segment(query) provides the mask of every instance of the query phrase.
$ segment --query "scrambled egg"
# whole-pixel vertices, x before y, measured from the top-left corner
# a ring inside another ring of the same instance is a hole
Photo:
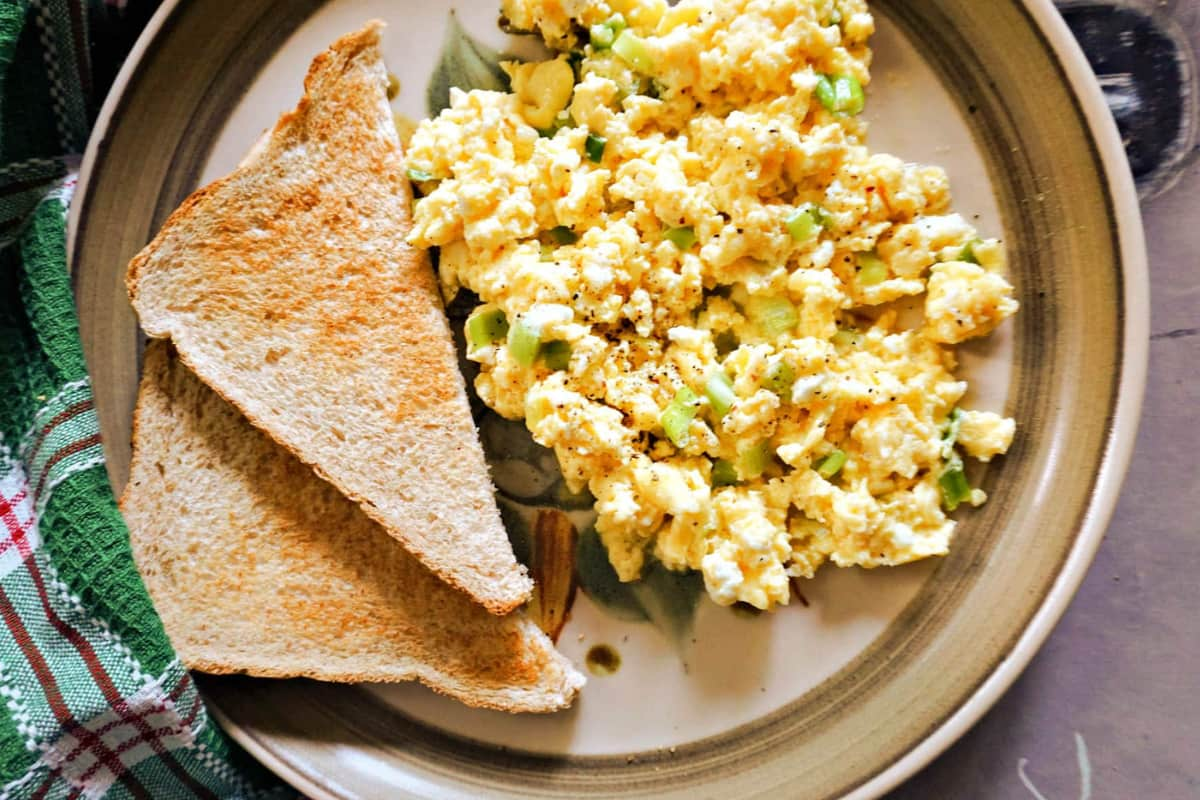
[[[466,287],[482,300],[466,326],[481,399],[504,417],[524,420],[537,441],[555,450],[570,489],[594,493],[600,535],[622,580],[636,580],[650,557],[673,569],[699,569],[715,602],[768,608],[788,602],[791,577],[809,577],[827,560],[841,566],[895,565],[946,552],[955,526],[945,511],[986,498],[965,482],[960,452],[985,461],[1009,448],[1015,423],[990,412],[957,409],[967,385],[954,377],[953,344],[987,333],[1017,309],[999,241],[982,239],[951,207],[945,172],[869,151],[860,119],[873,23],[863,0],[684,0],[672,8],[660,0],[503,0],[502,14],[512,28],[538,32],[557,57],[540,63],[507,64],[512,93],[452,90],[450,109],[418,125],[407,156],[409,174],[422,190],[410,242],[440,249],[440,277],[449,296]]]

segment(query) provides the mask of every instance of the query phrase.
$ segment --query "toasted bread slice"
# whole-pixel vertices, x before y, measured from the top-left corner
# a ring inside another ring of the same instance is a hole
[[[263,430],[357,503],[434,572],[495,613],[506,613],[528,599],[532,584],[513,554],[501,523],[435,279],[426,255],[405,243],[413,202],[386,93],[387,79],[378,42],[382,23],[375,22],[339,40],[314,60],[305,82],[305,95],[233,173],[192,194],[129,266],[126,286],[148,335],[171,338],[192,370]]]
[[[246,420],[188,370],[163,341],[149,343],[135,417],[133,466],[121,505],[129,525],[135,558],[169,635],[185,664],[200,671],[276,677],[303,676],[332,681],[396,681],[414,679],[468,704],[511,711],[550,711],[570,705],[584,679],[523,612],[496,617],[438,579],[356,506]]]

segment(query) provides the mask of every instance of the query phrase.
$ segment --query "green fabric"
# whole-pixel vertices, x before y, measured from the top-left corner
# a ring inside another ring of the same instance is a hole
[[[17,44],[25,25],[27,2],[10,2],[0,3],[0,70],[0,74],[9,75],[16,55]],[[12,160],[8,158],[4,145],[7,138],[7,131],[0,129],[0,163],[8,163]],[[4,118],[8,106],[7,97],[0,97],[0,119]]]
[[[191,678],[175,656],[133,562],[127,532],[108,483],[66,263],[66,214],[75,180],[66,167],[85,145],[90,86],[86,26],[89,9],[79,1],[45,0],[32,3],[0,1],[0,537],[0,793],[1,797],[236,798],[295,796],[227,740],[207,712]]]

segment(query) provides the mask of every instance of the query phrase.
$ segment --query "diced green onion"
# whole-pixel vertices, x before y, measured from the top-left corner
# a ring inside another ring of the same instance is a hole
[[[504,312],[498,308],[493,308],[471,316],[466,322],[466,334],[471,345],[475,348],[486,346],[505,338],[509,330],[509,326]]]
[[[529,404],[527,395],[525,407],[525,420],[526,424],[531,431],[536,427],[539,422],[547,416],[551,404],[543,399],[540,403]]]
[[[631,30],[627,29],[620,32],[611,47],[616,54],[638,72],[649,73],[653,70],[654,64],[645,46],[645,42]]]
[[[585,151],[589,160],[595,163],[601,163],[606,145],[606,138],[590,133],[586,136],[585,145]]]
[[[787,362],[781,358],[777,358],[769,366],[762,382],[762,387],[782,396],[789,393],[795,381],[795,373],[793,367]]]
[[[540,330],[528,324],[522,319],[518,319],[516,323],[510,327],[507,336],[507,342],[510,353],[516,362],[522,366],[527,367],[531,366],[537,358],[541,347]]]
[[[812,239],[824,225],[824,214],[819,207],[811,203],[805,203],[794,211],[785,221],[785,225],[793,240],[797,242],[804,242]]]
[[[858,80],[849,76],[838,78],[835,82],[835,88],[838,102],[841,111],[852,116],[859,114],[865,106],[865,97],[862,86]]]
[[[798,322],[798,314],[793,304],[785,298],[779,297],[768,297],[752,296],[747,300],[746,307],[747,315],[753,320],[767,338],[775,338],[785,333],[791,332]]]
[[[849,346],[857,346],[861,341],[861,335],[857,330],[845,328],[839,328],[831,338],[832,343],[838,346],[848,347]]]
[[[750,302],[750,294],[744,283],[734,283],[728,287],[726,297],[739,306],[744,307]]]
[[[736,468],[732,462],[724,459],[718,459],[713,462],[711,474],[711,484],[715,487],[732,485],[738,483],[738,474]]]
[[[627,23],[622,15],[618,13],[605,22],[589,26],[589,40],[594,49],[601,50],[606,49],[612,46],[617,35],[627,27]]]
[[[584,55],[583,50],[572,50],[568,52],[567,61],[572,70],[576,83],[580,82],[580,71]]]
[[[549,369],[557,371],[567,369],[571,353],[570,346],[566,341],[555,340],[545,343],[541,348],[540,354],[543,362]]]
[[[739,343],[735,334],[730,330],[723,330],[716,334],[714,338],[714,342],[718,355],[724,355],[734,350],[738,347]]]
[[[416,168],[408,168],[406,171],[406,176],[412,181],[417,183],[430,181],[435,179],[433,174],[424,170]]]
[[[947,422],[942,431],[941,442],[942,456],[945,462],[942,472],[939,476],[938,482],[941,492],[943,505],[950,511],[955,510],[959,504],[970,497],[971,489],[966,479],[962,460],[954,447],[960,431],[962,413],[959,408],[955,408],[948,414]]]
[[[844,75],[821,75],[818,80],[815,92],[820,103],[831,112],[852,116],[859,114],[864,109],[865,99],[862,87],[858,80],[852,76]]]
[[[765,440],[758,444],[740,453],[738,461],[738,471],[743,479],[749,479],[759,477],[765,470],[771,459],[771,453],[769,447],[769,441]]]
[[[977,238],[966,244],[961,250],[958,261],[974,264],[979,264],[978,258],[974,251],[974,246],[983,242]]]
[[[687,387],[683,387],[676,394],[674,398],[663,411],[660,417],[660,422],[668,439],[677,447],[683,448],[689,440],[688,429],[698,410],[699,399],[695,392]]]
[[[717,370],[708,380],[705,387],[705,394],[714,413],[718,418],[724,416],[730,409],[737,399],[731,380],[723,371]]]
[[[599,23],[589,26],[589,37],[590,43],[595,50],[602,50],[611,47],[615,38],[615,34],[611,27],[603,23]]]
[[[943,504],[948,511],[953,511],[963,502],[969,499],[971,492],[971,488],[966,478],[961,458],[953,450],[938,478],[938,482],[941,492]]]
[[[684,251],[688,250],[696,242],[696,238],[693,227],[687,226],[683,226],[667,229],[663,234],[664,238],[674,244],[679,250]]]
[[[558,131],[564,128],[572,128],[576,126],[575,121],[566,108],[557,114],[549,127],[536,129],[540,137],[545,138],[552,138],[556,135]]]
[[[835,449],[817,462],[814,466],[819,475],[826,479],[831,479],[839,473],[847,461],[846,453],[840,449]]]
[[[567,245],[575,243],[578,239],[578,235],[568,227],[560,225],[549,230],[549,234],[554,243],[560,245]]]
[[[818,78],[815,89],[815,93],[819,102],[829,111],[835,111],[836,95],[833,83],[829,77],[821,74]]]
[[[888,266],[874,252],[857,254],[857,264],[859,269],[857,273],[857,281],[860,286],[870,286],[879,284],[887,278],[888,272]]]
[[[947,423],[943,429],[941,438],[943,453],[943,458],[950,459],[952,452],[960,431],[962,411],[956,407],[950,411],[947,417]]]

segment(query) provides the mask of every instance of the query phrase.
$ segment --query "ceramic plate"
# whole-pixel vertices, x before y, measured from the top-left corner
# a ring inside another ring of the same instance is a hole
[[[220,717],[251,751],[312,797],[713,797],[878,795],[932,758],[982,713],[1015,678],[1062,612],[1102,536],[1132,445],[1146,366],[1147,289],[1139,216],[1121,145],[1086,64],[1049,1],[880,0],[868,109],[872,148],[947,167],[957,206],[985,234],[1005,237],[1022,311],[993,337],[960,349],[973,407],[1002,411],[1019,421],[1011,452],[975,476],[992,498],[983,508],[963,512],[952,553],[941,560],[873,572],[827,568],[803,587],[804,599],[770,615],[738,615],[684,590],[663,593],[650,584],[618,600],[586,580],[558,646],[582,667],[591,647],[608,644],[621,658],[615,674],[592,677],[573,710],[550,716],[522,717],[466,709],[417,685],[377,687],[243,679],[207,679],[202,685]],[[420,2],[412,0],[181,0],[163,5],[105,107],[84,164],[71,225],[71,254],[82,327],[114,485],[120,490],[127,474],[140,338],[122,283],[126,263],[189,190],[230,170],[277,114],[293,105],[310,58],[338,36],[377,16],[390,23],[384,39],[389,66],[401,81],[397,111],[418,120],[444,96],[446,78],[487,64],[494,54],[528,48],[497,31],[495,0]],[[559,492],[552,463],[514,427],[485,416],[480,423],[510,521],[544,506],[564,507],[585,528],[587,516]]]

